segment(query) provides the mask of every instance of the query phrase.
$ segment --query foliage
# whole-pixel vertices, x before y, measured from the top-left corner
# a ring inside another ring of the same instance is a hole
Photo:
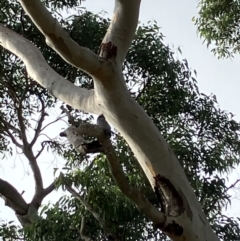
[[[235,54],[240,52],[240,38],[239,34],[240,16],[240,6],[239,1],[232,0],[228,1],[224,0],[217,1],[211,0],[201,0],[199,3],[199,17],[193,19],[197,27],[201,37],[207,42],[207,46],[209,46],[212,48],[212,52],[220,57],[233,57]]]
[[[171,49],[163,44],[163,36],[155,22],[139,26],[123,67],[127,85],[132,95],[146,111],[171,146],[184,169],[204,210],[214,229],[222,240],[239,240],[240,227],[238,222],[232,218],[224,216],[222,212],[230,202],[230,198],[226,184],[226,177],[239,162],[239,154],[240,146],[239,135],[240,125],[233,118],[232,114],[221,110],[214,95],[207,96],[199,92],[196,79],[197,72],[190,69],[187,60],[176,60]],[[48,141],[47,145],[66,161],[64,172],[64,180],[71,184],[84,198],[106,223],[108,228],[122,240],[166,240],[165,236],[155,229],[137,209],[120,191],[115,184],[108,167],[107,161],[103,155],[96,155],[89,157],[80,155],[70,146],[64,143],[60,140]],[[57,108],[61,104],[34,82],[28,79],[22,63],[7,51],[1,50],[1,68],[0,96],[1,100],[0,131],[0,138],[4,140],[0,147],[3,152],[11,151],[6,146],[12,140],[11,135],[21,140],[21,135],[16,131],[9,134],[4,126],[7,122],[18,129],[24,122],[26,129],[31,129],[31,117],[36,114],[41,115],[41,104],[47,110],[53,106]],[[26,240],[76,240],[84,222],[84,233],[94,240],[107,240],[107,236],[100,222],[85,207],[79,200],[67,194],[56,203],[42,207],[39,221],[24,229],[2,224],[0,230],[0,235],[8,240],[15,240],[22,238]],[[1,22],[30,40],[41,50],[51,67],[71,82],[92,89],[91,79],[84,73],[66,63],[46,45],[43,37],[15,2],[5,0],[0,3],[1,11],[0,16]],[[75,7],[76,1],[45,1],[50,10],[54,12],[65,8],[79,10],[80,17],[73,15],[65,19],[59,17],[62,24],[76,42],[97,52],[110,20]],[[156,198],[142,171],[125,141],[117,133],[113,141],[124,171],[130,183],[142,191],[154,205],[158,206]],[[73,109],[72,114],[76,120],[93,121],[92,117]],[[58,189],[66,190],[63,179],[58,179],[56,184]],[[19,111],[23,112],[23,122],[19,122]],[[16,105],[16,99],[21,101],[22,106]]]

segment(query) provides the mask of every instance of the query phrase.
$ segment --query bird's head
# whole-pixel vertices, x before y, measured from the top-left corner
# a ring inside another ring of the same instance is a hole
[[[98,116],[98,119],[105,119],[104,115],[102,114]]]

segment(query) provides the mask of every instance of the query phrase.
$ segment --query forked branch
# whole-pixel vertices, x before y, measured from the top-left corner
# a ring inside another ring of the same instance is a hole
[[[101,48],[100,56],[107,58],[108,57],[113,57],[117,64],[119,69],[121,69],[122,64],[128,51],[134,36],[138,22],[140,5],[141,0],[115,0],[115,6],[113,16],[110,25],[104,38],[102,43]],[[117,56],[111,56],[115,54]],[[108,49],[105,48],[108,46]]]
[[[78,140],[80,136],[85,135],[97,137],[98,140],[102,145],[108,161],[110,170],[115,181],[120,190],[131,200],[133,201],[140,211],[146,215],[156,226],[160,226],[165,222],[165,217],[163,213],[159,211],[156,207],[152,205],[142,192],[141,192],[136,188],[131,186],[128,181],[125,175],[119,162],[118,158],[109,138],[105,135],[102,129],[95,125],[87,123],[81,123],[78,127],[72,126],[65,130],[65,133],[69,131],[72,133],[70,142],[72,143],[74,147],[78,147],[78,141],[74,142],[74,132],[75,134],[75,140]]]
[[[40,0],[18,0],[26,12],[35,24],[38,29],[43,33],[46,38],[47,44],[52,48],[66,60],[70,64],[74,66],[83,70],[91,75],[97,72],[101,61],[99,57],[90,50],[84,47],[79,46],[76,42],[72,40],[56,19],[53,17]]]

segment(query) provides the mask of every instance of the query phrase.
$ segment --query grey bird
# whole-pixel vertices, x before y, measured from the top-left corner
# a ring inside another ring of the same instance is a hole
[[[97,125],[104,130],[104,132],[106,135],[107,136],[110,138],[111,136],[111,128],[107,121],[106,120],[103,114],[101,114],[97,119]]]

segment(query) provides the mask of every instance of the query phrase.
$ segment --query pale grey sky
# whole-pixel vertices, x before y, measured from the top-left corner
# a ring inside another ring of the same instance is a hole
[[[200,91],[206,94],[215,93],[221,108],[230,111],[236,115],[236,119],[240,121],[240,110],[238,104],[240,101],[239,93],[240,81],[240,70],[239,65],[240,61],[240,57],[238,56],[232,60],[218,60],[202,42],[202,41],[197,35],[196,28],[191,20],[193,16],[197,16],[197,1],[189,0],[182,1],[172,0],[165,1],[149,0],[144,0],[141,7],[140,22],[146,22],[150,20],[156,20],[162,31],[165,37],[165,43],[176,48],[180,46],[182,51],[182,55],[178,55],[179,59],[187,58],[190,67],[196,70],[198,74],[197,78]],[[22,162],[18,160],[11,160],[8,165],[1,164],[0,169],[0,177],[9,181],[18,188],[19,191],[25,190],[26,192],[22,195],[29,201],[33,194],[34,184],[31,172],[26,161],[24,165],[26,167],[24,170]],[[108,12],[110,18],[113,8],[113,0],[88,0],[82,3],[87,9],[96,13],[104,10]],[[48,156],[47,160],[43,157],[41,166],[44,173],[44,178],[48,177],[45,184],[48,185],[52,180],[52,166],[49,167],[49,162],[55,160],[53,156]],[[9,219],[16,219],[13,213],[9,208],[4,207],[4,203],[0,198],[0,218]],[[229,208],[228,213],[235,216],[240,215],[240,211],[233,207],[240,206],[238,201],[234,200],[231,208]],[[43,201],[45,203],[56,198],[55,192]],[[233,182],[238,176],[237,171],[228,178]],[[55,136],[59,134],[60,130],[56,130]],[[29,169],[29,174],[25,171]]]

